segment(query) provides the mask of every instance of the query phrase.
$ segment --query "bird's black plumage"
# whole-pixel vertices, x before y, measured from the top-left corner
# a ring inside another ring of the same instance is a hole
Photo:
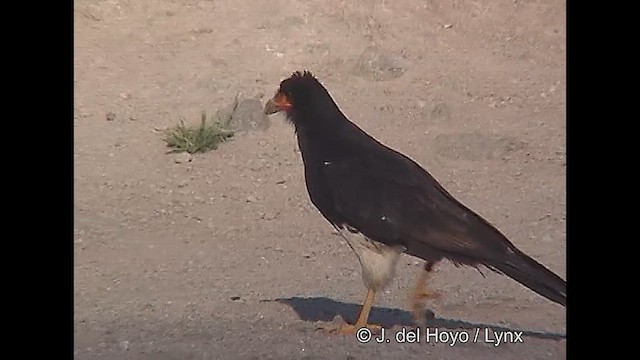
[[[482,266],[507,275],[534,291],[559,304],[566,305],[566,282],[548,269],[517,249],[499,230],[453,197],[422,167],[406,156],[384,145],[366,133],[348,119],[340,110],[326,89],[308,72],[297,72],[281,83],[279,93],[287,102],[286,115],[295,128],[304,164],[306,184],[311,200],[328,221],[340,228],[353,227],[370,239],[390,246],[399,245],[409,254],[431,262],[447,259],[458,265]]]

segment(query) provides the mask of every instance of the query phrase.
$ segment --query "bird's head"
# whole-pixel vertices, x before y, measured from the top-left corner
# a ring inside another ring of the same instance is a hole
[[[327,103],[334,104],[328,92],[310,71],[296,71],[288,78],[282,81],[275,95],[265,105],[264,112],[268,115],[284,111],[289,119],[295,123],[297,118],[304,117],[309,114],[316,112],[320,109],[326,110]]]

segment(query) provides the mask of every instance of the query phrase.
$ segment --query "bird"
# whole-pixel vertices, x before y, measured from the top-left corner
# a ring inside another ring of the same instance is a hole
[[[566,281],[519,249],[495,226],[455,198],[423,167],[407,156],[381,143],[347,118],[328,91],[309,70],[301,70],[281,81],[275,95],[264,105],[264,113],[268,115],[284,112],[287,122],[293,125],[304,167],[304,177],[309,198],[322,215],[339,233],[354,252],[361,266],[362,280],[367,290],[355,324],[344,323],[332,332],[351,335],[363,327],[378,332],[382,326],[368,323],[369,315],[377,293],[386,288],[394,277],[399,257],[405,254],[424,260],[415,288],[410,294],[412,317],[417,324],[424,324],[425,301],[442,296],[439,292],[431,290],[427,284],[436,264],[446,259],[456,266],[469,266],[478,269],[485,268],[511,278],[540,295],[566,308]]]

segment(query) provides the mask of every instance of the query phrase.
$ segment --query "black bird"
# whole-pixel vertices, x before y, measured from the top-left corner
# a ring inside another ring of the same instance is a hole
[[[393,277],[397,261],[402,252],[426,260],[412,297],[413,315],[420,324],[424,316],[424,300],[439,295],[427,290],[425,283],[430,272],[437,262],[447,258],[456,265],[466,265],[478,268],[482,266],[510,277],[539,294],[566,307],[566,282],[548,269],[516,248],[497,228],[457,200],[448,192],[422,167],[406,156],[384,145],[360,129],[343,114],[328,92],[309,71],[293,73],[291,77],[282,81],[275,96],[266,103],[264,111],[268,114],[284,111],[288,120],[293,124],[304,164],[306,185],[311,201],[328,221],[340,232],[357,256],[362,268],[362,275],[367,291],[356,325],[346,325],[338,330],[343,333],[351,333],[362,327],[379,329],[378,325],[368,324],[368,317],[376,292],[385,287]]]

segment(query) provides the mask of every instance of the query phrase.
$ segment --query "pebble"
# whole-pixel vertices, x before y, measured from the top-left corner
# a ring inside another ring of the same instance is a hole
[[[180,152],[182,153],[175,154],[174,157],[174,162],[178,164],[183,163],[191,162],[193,158],[193,157],[190,153],[186,152]]]
[[[403,75],[407,70],[409,66],[408,61],[398,54],[393,53],[385,49],[375,46],[368,46],[358,58],[355,66],[353,70],[354,74],[360,76],[376,81],[384,81],[394,79]]]

